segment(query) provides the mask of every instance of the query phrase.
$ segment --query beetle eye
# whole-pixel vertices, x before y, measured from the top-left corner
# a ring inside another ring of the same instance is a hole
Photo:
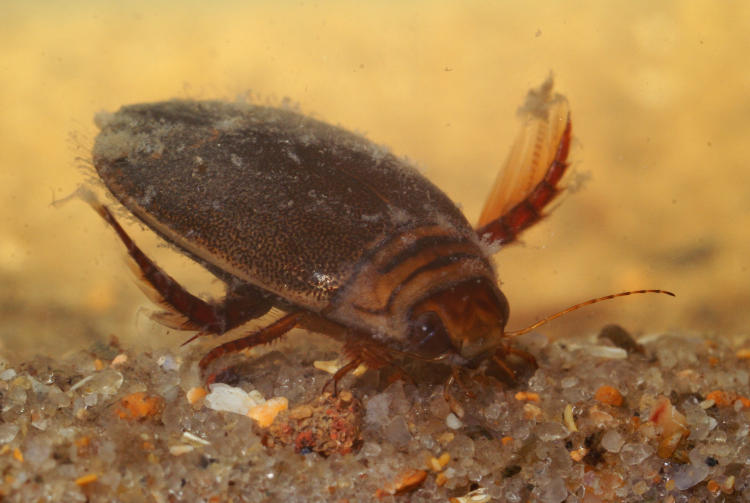
[[[456,352],[440,318],[434,311],[426,311],[418,316],[414,321],[412,332],[412,346],[414,351],[427,358],[435,358],[446,354]]]

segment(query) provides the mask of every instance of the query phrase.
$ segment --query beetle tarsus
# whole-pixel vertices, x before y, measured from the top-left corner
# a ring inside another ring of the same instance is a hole
[[[223,355],[239,351],[256,346],[269,343],[279,338],[298,325],[302,317],[302,313],[298,311],[288,314],[265,327],[248,335],[235,340],[229,341],[214,348],[210,351],[200,360],[199,366],[203,372],[209,364]]]
[[[465,414],[465,410],[456,399],[453,395],[450,390],[454,383],[460,381],[459,370],[455,367],[451,367],[451,374],[446,381],[443,388],[443,397],[449,408],[458,418],[463,418]]]

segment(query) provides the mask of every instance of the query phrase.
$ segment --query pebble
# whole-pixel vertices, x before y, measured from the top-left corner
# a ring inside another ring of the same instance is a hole
[[[258,400],[258,396],[252,396],[240,388],[234,387],[221,383],[216,383],[211,386],[210,392],[205,397],[204,402],[207,407],[214,410],[230,412],[238,414],[247,415],[250,409],[264,402],[266,400]]]
[[[560,423],[552,422],[548,422],[539,425],[536,430],[536,433],[540,440],[547,442],[566,438],[569,434],[568,429]]]
[[[399,415],[393,418],[383,430],[383,436],[389,441],[399,447],[406,445],[412,438],[408,425],[404,417]]]
[[[673,478],[676,488],[680,490],[686,490],[702,482],[709,475],[710,469],[706,464],[701,462],[697,464],[692,463],[678,466],[673,475]]]
[[[10,381],[11,379],[15,378],[17,374],[15,370],[11,368],[0,372],[0,380],[6,381]]]
[[[451,412],[447,416],[445,422],[448,427],[454,430],[459,430],[457,429],[461,428],[463,423],[461,421],[455,414]]]
[[[542,503],[562,503],[568,496],[568,492],[563,479],[559,477],[552,477],[545,486],[541,487],[539,494],[539,501]]]
[[[385,424],[389,418],[389,409],[392,397],[386,393],[381,393],[371,397],[367,402],[366,407],[365,422],[370,424],[381,425]]]
[[[288,409],[288,401],[286,397],[274,397],[260,404],[251,407],[247,413],[248,416],[256,421],[261,428],[266,428],[272,424],[279,412]]]
[[[655,453],[654,450],[648,444],[630,443],[625,445],[619,450],[620,457],[625,465],[635,465],[639,464]]]
[[[620,433],[615,430],[608,430],[602,437],[600,442],[602,447],[609,452],[616,453],[620,452],[625,440]]]
[[[180,456],[187,453],[191,452],[195,449],[194,446],[186,444],[178,444],[169,447],[169,452],[174,456]]]
[[[21,428],[17,424],[9,423],[2,423],[0,426],[0,444],[6,444],[12,441],[16,436]]]

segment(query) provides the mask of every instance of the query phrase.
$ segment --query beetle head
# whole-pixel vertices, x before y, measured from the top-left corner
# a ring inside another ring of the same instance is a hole
[[[478,361],[494,352],[502,340],[509,313],[508,303],[503,293],[486,279],[472,279],[449,287],[433,294],[417,303],[412,310],[410,320],[410,349],[421,356],[430,359],[451,358],[465,364]]]

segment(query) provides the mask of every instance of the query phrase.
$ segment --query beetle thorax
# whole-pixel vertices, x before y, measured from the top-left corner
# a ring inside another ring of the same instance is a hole
[[[495,285],[494,272],[482,249],[474,239],[444,226],[433,225],[410,229],[374,245],[365,260],[358,264],[349,281],[332,301],[330,307],[323,312],[326,317],[350,327],[354,326],[366,332],[380,335],[384,342],[398,349],[409,350],[413,345],[414,317],[428,310],[446,318],[448,325],[465,327],[461,332],[471,331],[481,324],[481,320],[493,320],[496,326],[500,316],[500,331],[504,325],[507,313],[502,318],[503,308],[498,306],[501,294]],[[478,307],[474,316],[460,314],[466,295],[476,297],[477,302],[467,302]],[[442,301],[451,303],[441,307]]]

